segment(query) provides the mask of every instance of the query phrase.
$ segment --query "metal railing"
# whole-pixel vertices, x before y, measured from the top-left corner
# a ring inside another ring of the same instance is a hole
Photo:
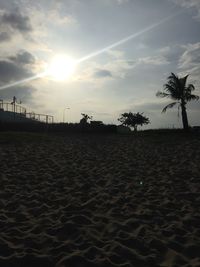
[[[25,118],[35,121],[49,123],[53,123],[53,116],[51,115],[42,114],[38,114],[34,112],[27,112],[25,107],[22,106],[14,103],[5,102],[1,100],[0,101],[0,112],[6,111],[9,112],[13,112],[15,116],[15,114],[17,114],[22,117]]]
[[[21,114],[26,114],[26,108],[23,107],[17,104],[13,104],[6,102],[0,101],[0,110],[3,111],[7,111],[16,113]]]
[[[53,116],[44,114],[39,114],[32,112],[28,113],[26,113],[26,118],[28,118],[32,120],[43,122],[48,123],[53,123]]]

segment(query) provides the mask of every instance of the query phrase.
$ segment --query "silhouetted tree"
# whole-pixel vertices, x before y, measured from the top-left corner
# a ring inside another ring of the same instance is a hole
[[[130,113],[125,113],[121,114],[121,117],[117,120],[119,121],[124,125],[129,127],[133,127],[135,132],[136,130],[137,132],[137,129],[138,125],[143,126],[141,125],[148,124],[150,123],[149,118],[148,118],[144,116],[143,117],[143,113],[138,113],[140,112],[135,113],[129,112]]]
[[[84,117],[80,120],[80,124],[85,125],[89,122],[87,121],[93,119],[91,118],[93,117],[86,114],[82,113],[80,114]]]
[[[188,130],[189,126],[188,125],[188,120],[187,116],[186,107],[187,102],[191,101],[192,100],[198,100],[199,98],[200,97],[191,93],[195,90],[195,88],[193,84],[186,85],[188,75],[182,78],[180,78],[173,73],[171,73],[171,75],[166,79],[168,80],[166,84],[164,84],[164,91],[166,92],[157,91],[156,96],[164,98],[165,97],[171,98],[171,99],[176,101],[169,104],[165,107],[163,108],[162,112],[166,112],[167,108],[171,108],[177,104],[181,107],[182,119],[183,126],[184,130]]]

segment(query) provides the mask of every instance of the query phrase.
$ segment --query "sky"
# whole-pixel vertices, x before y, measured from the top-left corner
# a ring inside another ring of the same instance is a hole
[[[118,119],[123,112],[143,112],[152,122],[145,128],[164,128],[181,127],[182,123],[177,108],[169,109],[165,114],[161,113],[163,107],[169,103],[171,99],[161,99],[156,97],[156,92],[163,89],[163,85],[167,82],[167,77],[173,72],[181,77],[189,74],[188,83],[194,84],[196,94],[200,96],[200,0],[42,0],[38,1],[28,0],[1,0],[0,5],[0,98],[11,102],[13,96],[17,97],[28,110],[38,113],[53,115],[56,122],[63,122],[63,113],[65,122],[79,122],[82,112],[92,116],[94,120],[100,120],[106,123],[119,124]],[[79,61],[73,73],[65,81],[59,81],[50,76],[43,76],[36,79],[24,81],[29,78],[34,77],[45,71],[52,60],[56,55],[63,55]],[[200,101],[194,101],[187,104],[188,117],[190,125],[199,125]],[[7,86],[19,81],[23,81],[12,86]]]

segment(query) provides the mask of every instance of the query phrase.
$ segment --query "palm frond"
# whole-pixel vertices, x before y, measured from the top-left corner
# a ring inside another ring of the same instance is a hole
[[[167,84],[172,88],[176,88],[177,86],[178,77],[173,73],[171,73],[171,74],[167,79]]]
[[[165,113],[168,108],[171,108],[177,104],[179,102],[173,102],[169,104],[163,108],[162,113]]]
[[[199,100],[199,96],[198,95],[188,94],[190,95],[186,95],[186,100],[188,101],[195,100]]]
[[[168,78],[168,80],[172,81],[176,81],[174,80],[178,79],[178,76],[177,76],[172,72]]]
[[[172,99],[177,100],[175,99],[180,99],[181,96],[179,90],[177,90],[177,87],[175,85],[173,86],[169,84],[165,84],[164,86],[164,90],[166,90],[169,94]]]
[[[164,92],[158,91],[156,94],[157,97],[161,97],[162,98],[166,97],[170,97],[170,94]]]
[[[193,84],[189,84],[186,89],[186,90],[191,92],[195,90],[195,86]]]
[[[178,76],[177,77],[174,73],[170,73],[172,74],[167,78],[168,80],[168,84],[169,84],[174,87],[180,86],[180,80]]]
[[[171,91],[172,93],[175,89],[176,88],[172,85],[168,83],[166,84],[164,84],[164,90],[165,90],[171,94]]]

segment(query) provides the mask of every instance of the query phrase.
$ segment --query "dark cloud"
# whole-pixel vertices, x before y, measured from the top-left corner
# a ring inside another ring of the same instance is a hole
[[[13,97],[13,96],[17,96],[16,97],[18,101],[20,100],[22,101],[22,105],[28,103],[32,103],[32,97],[34,93],[36,90],[33,86],[27,85],[23,85],[25,86],[17,86],[1,90],[0,91],[0,99],[4,99],[6,101],[12,101]]]
[[[0,20],[2,24],[4,24],[10,26],[12,29],[17,30],[22,33],[27,33],[31,31],[32,31],[32,27],[30,23],[30,20],[28,16],[25,16],[21,14],[17,11],[12,13],[5,13],[2,15]]]
[[[14,55],[4,59],[0,59],[0,83],[1,87],[4,84],[19,81],[25,79],[34,75],[33,68],[34,70],[35,59],[33,55],[27,51],[22,51]]]
[[[112,77],[112,73],[108,70],[102,69],[98,70],[94,73],[95,78],[96,77],[97,78]]]
[[[33,73],[27,69],[22,66],[15,64],[15,63],[4,60],[2,61],[1,59],[0,64],[0,83],[1,85],[5,83],[13,82],[14,81],[18,81],[22,79],[24,79],[33,75]]]
[[[9,57],[9,59],[17,64],[20,64],[24,65],[29,64],[33,64],[35,63],[35,59],[34,56],[30,53],[26,51],[22,51],[20,52],[15,56],[14,56]]]
[[[0,42],[2,42],[9,41],[11,38],[10,34],[6,32],[0,32]]]
[[[20,52],[15,55],[14,55],[2,60],[0,58],[0,86],[2,86],[18,81],[25,79],[34,75],[33,70],[32,72],[31,68],[34,67],[35,59],[33,55],[27,51],[20,51]],[[20,100],[24,103],[33,104],[33,95],[34,93],[37,89],[30,85],[17,85],[9,88],[1,89],[0,90],[0,99],[5,99],[3,100],[11,101],[14,95],[15,96],[16,96],[18,100]],[[28,63],[28,68],[27,66]]]

